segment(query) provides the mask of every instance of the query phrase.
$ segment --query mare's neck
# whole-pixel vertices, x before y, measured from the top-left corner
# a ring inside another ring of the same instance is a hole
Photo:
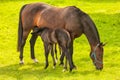
[[[100,44],[100,40],[98,32],[96,27],[93,23],[93,26],[90,25],[90,26],[85,27],[84,33],[87,38],[91,48],[91,51],[93,51],[97,44]]]

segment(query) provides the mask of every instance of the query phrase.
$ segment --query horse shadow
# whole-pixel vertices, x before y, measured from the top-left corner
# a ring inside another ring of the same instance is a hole
[[[18,78],[22,78],[23,76],[21,75],[28,75],[26,74],[32,75],[32,74],[36,75],[36,78],[38,73],[39,75],[43,73],[42,70],[43,69],[39,67],[44,64],[38,64],[40,63],[37,64],[33,63],[35,64],[31,63],[29,63],[27,64],[22,65],[18,64],[14,64],[6,66],[0,67],[0,76],[5,76],[3,75],[7,76],[18,79]]]
[[[22,78],[26,75],[33,76],[39,79],[45,79],[46,75],[49,75],[50,79],[52,77],[60,78],[61,77],[68,77],[78,75],[83,75],[81,76],[92,74],[96,71],[94,70],[84,70],[80,71],[74,70],[72,72],[66,71],[68,72],[62,72],[62,70],[63,68],[59,66],[56,66],[56,69],[49,68],[45,70],[43,67],[44,67],[43,64],[42,62],[42,64],[38,63],[38,64],[33,63],[29,63],[27,64],[22,65],[16,64],[14,64],[6,66],[0,67],[0,76],[4,76],[4,75],[18,79],[21,79]],[[97,76],[99,74],[98,72]]]

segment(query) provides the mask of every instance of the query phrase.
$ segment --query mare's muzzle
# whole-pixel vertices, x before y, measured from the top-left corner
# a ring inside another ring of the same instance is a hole
[[[95,51],[94,53],[93,51],[91,55],[90,55],[93,60],[94,65],[95,65],[97,70],[102,70],[103,68],[103,63],[97,59]]]

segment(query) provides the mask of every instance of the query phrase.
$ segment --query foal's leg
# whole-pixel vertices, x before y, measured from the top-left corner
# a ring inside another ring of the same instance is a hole
[[[64,61],[63,63],[65,55],[65,54],[61,48],[61,53],[62,51],[60,58],[60,64],[58,65],[64,65]]]
[[[63,47],[61,47],[63,52],[62,54],[65,54],[66,58],[65,67],[64,65],[64,70],[62,71],[66,71],[67,69],[67,60],[68,60],[70,68],[71,69],[73,65],[72,64],[72,60],[70,56],[70,54],[67,48]]]
[[[48,66],[49,65],[48,60],[49,48],[49,44],[45,43],[44,43],[45,55],[45,59],[46,61],[44,69],[45,67],[45,70]]]
[[[69,61],[70,71],[71,72],[74,67],[72,57],[71,55],[67,50],[65,54],[68,61]]]
[[[54,55],[53,46],[55,45],[50,45],[51,49],[51,54],[53,61],[53,68],[55,68],[56,64],[55,57],[54,59]]]
[[[35,63],[39,61],[35,58],[34,50],[34,46],[37,39],[38,35],[34,34],[32,34],[32,36],[30,40],[30,45],[31,53],[31,57],[34,61]]]
[[[55,51],[56,61],[57,63],[58,59],[57,54],[57,48],[56,50],[57,46],[56,47],[57,44],[54,45],[56,46],[53,45]]]
[[[70,51],[68,47],[68,49],[66,48],[61,49],[63,50],[64,53],[65,51],[65,55],[69,63],[70,69],[70,73],[74,67],[75,69],[75,65],[73,63],[72,56],[70,52],[71,50]],[[65,65],[68,65],[66,63],[68,62],[66,62]]]
[[[65,55],[65,62],[63,71],[64,73],[67,69],[67,57]],[[65,53],[64,52],[64,54],[65,54]]]

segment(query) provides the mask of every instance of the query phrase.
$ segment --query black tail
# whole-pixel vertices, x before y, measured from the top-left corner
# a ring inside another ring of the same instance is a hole
[[[21,18],[21,14],[26,5],[25,5],[21,8],[19,16],[19,23],[18,27],[19,25],[18,30],[18,38],[17,47],[17,51],[20,51],[20,46],[22,43],[23,31],[23,27]]]

